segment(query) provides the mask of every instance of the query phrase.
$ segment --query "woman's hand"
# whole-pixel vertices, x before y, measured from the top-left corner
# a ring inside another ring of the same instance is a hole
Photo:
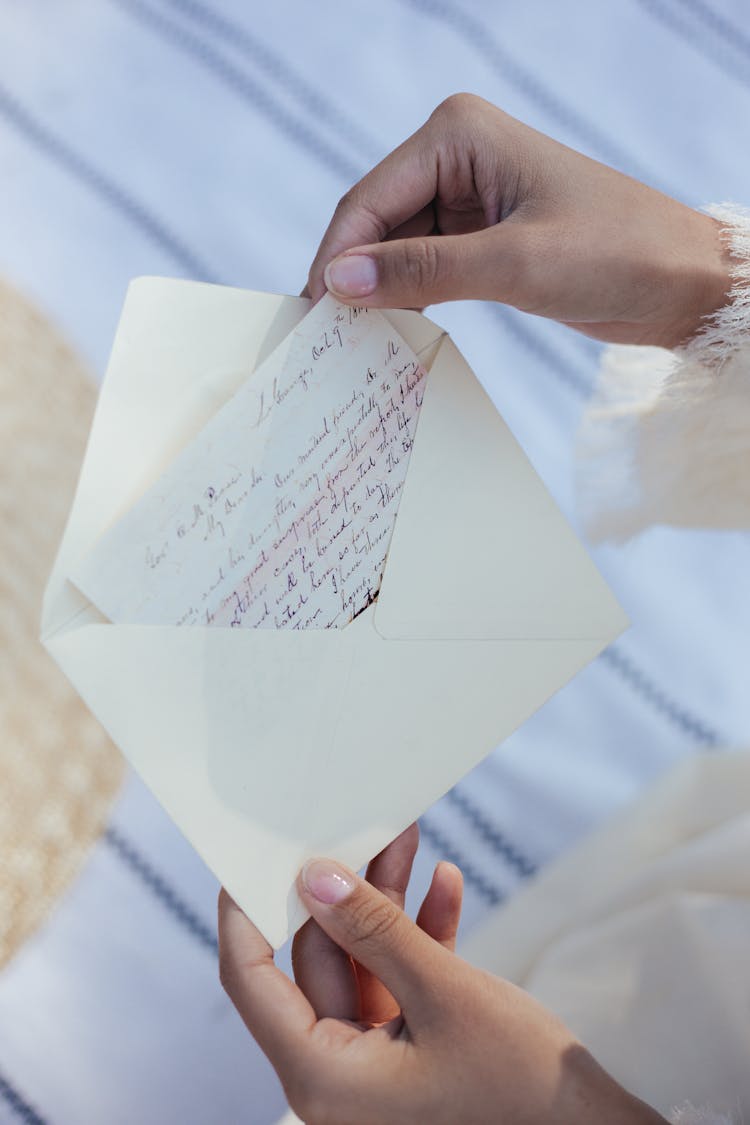
[[[312,917],[294,940],[295,985],[274,965],[271,948],[223,889],[219,899],[220,980],[249,1029],[276,1068],[293,1109],[310,1125],[448,1125],[482,1123],[517,1125],[634,1125],[664,1121],[660,1116],[626,1092],[604,1072],[568,1030],[520,989],[469,966],[453,953],[462,889],[460,872],[450,864],[439,864],[415,925],[401,910],[419,835],[413,825],[371,863],[366,881],[325,859],[306,865],[298,887]]]
[[[468,298],[494,299],[562,322],[600,340],[671,347],[687,341],[700,327],[702,318],[724,305],[730,284],[727,255],[714,220],[539,133],[475,95],[458,94],[439,105],[426,123],[348,192],[339,203],[310,270],[307,291],[316,301],[329,288],[340,300],[376,307],[421,307],[438,302]]]

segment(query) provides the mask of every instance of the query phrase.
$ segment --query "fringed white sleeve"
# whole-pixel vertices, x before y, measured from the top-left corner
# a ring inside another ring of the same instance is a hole
[[[591,540],[623,540],[654,523],[710,528],[747,528],[750,524],[750,209],[723,203],[705,209],[721,221],[731,254],[733,283],[727,304],[712,316],[689,344],[671,351],[652,347],[611,346],[605,350],[597,388],[582,423],[578,440],[578,491],[581,516]]]

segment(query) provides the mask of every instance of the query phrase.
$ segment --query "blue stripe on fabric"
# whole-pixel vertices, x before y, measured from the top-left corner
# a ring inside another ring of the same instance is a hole
[[[560,352],[548,343],[534,327],[528,315],[505,306],[488,302],[485,306],[508,334],[515,338],[529,352],[544,365],[545,370],[549,371],[580,399],[588,399],[593,389],[593,381],[586,380],[582,375],[578,366],[562,356]]]
[[[183,900],[163,875],[157,872],[153,865],[119,829],[111,825],[105,831],[101,840],[111,847],[116,857],[122,861],[167,910],[183,929],[203,947],[218,957],[218,940],[213,932]],[[425,816],[419,822],[422,836],[429,841],[435,850],[460,867],[466,883],[470,886],[491,906],[497,905],[505,897],[500,889],[478,872],[472,864],[458,850],[445,832],[435,827]],[[526,863],[515,848],[507,844],[503,853],[508,860],[511,854],[518,858],[513,864],[515,870],[520,874],[519,861]],[[534,869],[530,864],[528,874],[532,873]]]
[[[272,49],[235,20],[230,19],[198,0],[161,0],[180,12],[253,62],[267,76],[298,102],[308,113],[328,126],[345,141],[359,149],[369,161],[374,161],[384,154],[383,144],[356,122],[337,105],[317,88],[300,76],[282,55]]]
[[[482,841],[496,854],[500,856],[524,879],[534,875],[538,867],[519,850],[460,789],[459,785],[446,794],[444,799],[455,807],[466,818]]]
[[[27,1125],[49,1125],[49,1120],[42,1117],[18,1091],[5,1076],[0,1073],[0,1097],[11,1109],[16,1117]]]
[[[686,11],[679,11],[663,0],[637,0],[641,8],[649,15],[657,19],[671,32],[679,36],[690,46],[725,73],[730,69],[732,78],[746,86],[750,86],[750,75],[742,61],[731,55],[724,44],[717,43],[705,34],[706,29],[714,32],[741,53],[746,54],[750,51],[750,40],[720,16],[693,0],[681,0],[681,5]],[[703,24],[703,28],[695,25],[687,11],[694,15]]]
[[[120,9],[149,28],[175,48],[189,55],[263,115],[283,134],[300,147],[313,155],[337,176],[349,181],[359,178],[358,167],[314,130],[289,111],[265,89],[261,83],[251,78],[202,39],[176,22],[160,14],[139,0],[110,0]]]
[[[88,188],[134,225],[155,244],[159,246],[187,275],[206,281],[213,280],[213,272],[207,266],[169,227],[134,196],[123,189],[51,130],[39,122],[25,107],[16,96],[0,85],[0,114],[9,124],[38,150]]]
[[[218,956],[218,940],[214,932],[181,897],[169,883],[167,879],[156,870],[152,864],[118,828],[111,825],[105,830],[102,838],[115,854],[140,880],[152,893],[182,927],[192,935],[198,943],[213,954]]]
[[[736,25],[725,16],[714,10],[702,0],[677,0],[681,6],[693,12],[699,20],[727,43],[731,47],[750,57],[750,35],[741,27]]]
[[[521,65],[506,48],[500,44],[490,28],[473,14],[446,0],[399,0],[400,3],[446,25],[477,51],[503,80],[512,84],[529,100],[566,130],[577,135],[592,152],[609,163],[673,195],[678,193],[665,186],[663,182],[650,179],[647,171],[637,159],[613,141],[610,135],[602,131],[571,106],[567,104],[532,72]]]
[[[485,877],[469,862],[465,856],[456,849],[443,831],[435,827],[427,817],[423,816],[419,821],[420,833],[422,837],[428,841],[436,853],[446,858],[460,868],[466,884],[472,887],[476,892],[489,906],[494,907],[504,900],[506,896],[497,886]]]
[[[616,645],[612,645],[603,651],[598,659],[614,671],[657,712],[684,733],[693,741],[709,749],[728,744],[728,740],[716,729],[687,708],[674,700],[660,687],[656,684],[629,658],[624,655]]]

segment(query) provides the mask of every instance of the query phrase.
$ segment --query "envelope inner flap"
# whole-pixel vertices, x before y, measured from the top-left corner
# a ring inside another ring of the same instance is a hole
[[[344,626],[377,597],[406,474],[424,391],[425,367],[391,321],[377,311],[341,306],[330,295],[323,298],[214,415],[151,486],[69,572],[69,578],[113,623],[264,628],[327,628]]]

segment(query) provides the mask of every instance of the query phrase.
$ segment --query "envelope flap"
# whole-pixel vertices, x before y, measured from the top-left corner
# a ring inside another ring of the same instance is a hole
[[[623,612],[451,338],[445,337],[430,369],[414,445],[374,617],[375,628],[386,638],[562,639],[590,637],[610,641],[628,624]]]

